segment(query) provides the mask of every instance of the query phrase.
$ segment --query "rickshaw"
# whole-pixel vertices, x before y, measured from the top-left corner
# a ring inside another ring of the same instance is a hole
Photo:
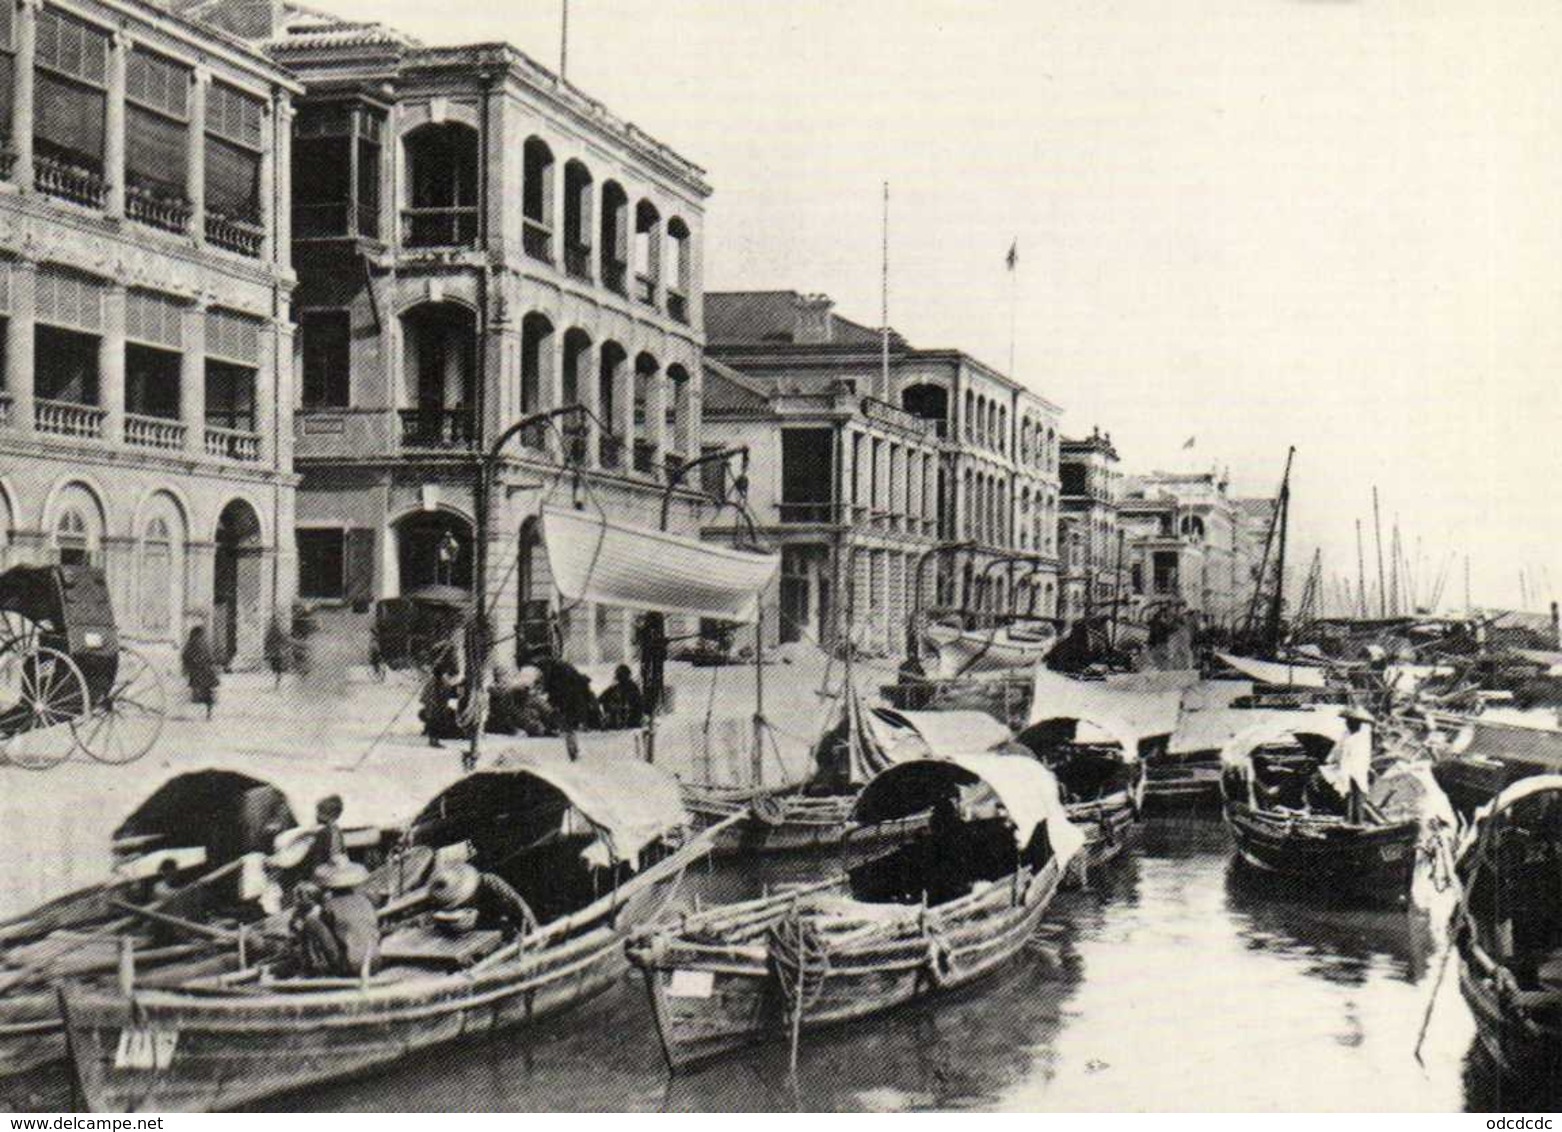
[[[145,655],[120,641],[104,576],[99,568],[75,565],[17,566],[0,573],[0,760],[28,769],[49,769],[78,749],[96,761],[118,766],[144,756],[160,736],[166,714],[166,695],[161,677]]]
[[[371,633],[370,662],[376,676],[382,677],[387,669],[427,671],[442,652],[449,649],[458,631],[471,616],[472,600],[468,591],[449,585],[430,585],[413,590],[400,597],[382,599],[376,603]]]

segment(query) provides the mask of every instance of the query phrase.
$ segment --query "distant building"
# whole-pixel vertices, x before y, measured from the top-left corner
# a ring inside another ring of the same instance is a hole
[[[1207,626],[1231,627],[1245,612],[1251,589],[1241,580],[1237,507],[1229,496],[1226,478],[1218,472],[1179,474],[1157,472],[1128,478],[1119,508],[1119,522],[1126,536],[1131,590],[1141,608],[1175,602],[1200,615]]]
[[[537,519],[542,501],[580,501],[635,524],[657,526],[667,478],[700,448],[703,202],[710,191],[700,169],[515,48],[501,43],[429,48],[392,29],[288,6],[251,32],[304,84],[294,127],[293,251],[300,281],[296,297],[301,373],[297,437],[299,590],[340,631],[364,634],[369,602],[435,584],[472,585],[476,523],[473,492],[481,454],[511,423],[537,411],[578,404],[596,414],[573,432],[541,427],[510,444],[498,474],[486,579],[498,632],[543,633],[554,595]],[[632,615],[625,609],[587,606],[566,611],[566,650],[577,661],[615,661],[631,655]],[[670,524],[685,533],[696,531],[696,495],[675,491]],[[266,9],[234,0],[235,24]],[[563,467],[566,450],[583,472],[578,482]],[[226,0],[201,8],[212,19]]]
[[[264,55],[232,37],[140,0],[73,0],[67,6],[28,0],[0,7],[0,133],[0,315],[4,322],[3,378],[0,382],[0,563],[90,563],[104,568],[120,628],[131,639],[173,643],[195,622],[210,623],[219,656],[242,663],[259,658],[265,626],[276,608],[287,609],[294,591],[292,438],[293,360],[288,233],[290,78]]]
[[[1123,588],[1119,571],[1126,575],[1129,558],[1125,547],[1120,547],[1118,511],[1123,491],[1123,475],[1111,437],[1097,429],[1084,439],[1063,439],[1060,443],[1060,555],[1062,562],[1058,616],[1069,622],[1092,611],[1109,612]]]
[[[736,372],[706,401],[705,443],[747,443],[778,463],[755,460],[753,501],[763,528],[783,545],[785,633],[830,634],[838,621],[849,575],[855,593],[850,600],[858,635],[889,652],[899,648],[907,616],[916,607],[1051,615],[1057,602],[1058,407],[1015,381],[958,350],[917,348],[891,333],[886,386],[881,332],[839,316],[828,298],[788,291],[710,293],[706,297],[707,357]],[[917,595],[917,561],[934,545],[960,539],[978,544],[974,553],[940,559],[942,574],[928,565]]]

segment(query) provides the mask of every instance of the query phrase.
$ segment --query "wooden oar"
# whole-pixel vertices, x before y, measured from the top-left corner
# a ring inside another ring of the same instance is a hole
[[[137,917],[146,918],[186,932],[221,942],[237,942],[240,936],[239,932],[202,923],[156,910],[150,907],[140,907],[116,900],[110,901],[111,905]]]
[[[1429,1002],[1427,1006],[1414,1050],[1414,1058],[1424,1069],[1424,1062],[1421,1055],[1424,1041],[1428,1032],[1433,1013],[1452,953],[1455,949],[1455,941],[1450,939],[1445,949]]]

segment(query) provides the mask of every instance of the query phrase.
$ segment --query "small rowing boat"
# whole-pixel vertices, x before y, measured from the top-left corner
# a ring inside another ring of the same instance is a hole
[[[644,972],[666,1058],[677,1069],[761,1041],[871,1016],[972,982],[1012,960],[1033,936],[1083,838],[1066,817],[1053,775],[1035,759],[982,753],[897,764],[874,777],[857,800],[852,819],[863,827],[931,811],[927,829],[893,850],[826,879],[792,890],[682,916],[675,924],[651,928],[629,942],[630,960]]]
[[[1048,767],[1055,776],[1070,822],[1082,831],[1086,841],[1067,879],[1084,882],[1092,868],[1108,863],[1122,854],[1143,808],[1146,785],[1145,765],[1138,755],[1137,744],[1112,723],[1068,716],[1037,720],[1015,737],[1018,744]]]

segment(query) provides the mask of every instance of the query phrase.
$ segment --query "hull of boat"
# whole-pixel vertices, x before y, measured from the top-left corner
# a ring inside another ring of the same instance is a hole
[[[1533,1018],[1522,1017],[1500,997],[1493,981],[1481,974],[1466,956],[1460,955],[1460,990],[1475,1020],[1478,1041],[1496,1066],[1507,1076],[1515,1080],[1531,1082],[1553,1079],[1562,1071],[1562,1026],[1538,1024]]]
[[[54,991],[30,990],[24,993],[0,997],[0,1078],[18,1074],[63,1060],[66,1054],[64,1031],[60,1019]]]
[[[1381,902],[1402,903],[1408,900],[1417,854],[1421,826],[1415,821],[1375,825],[1355,825],[1332,820],[1297,816],[1285,817],[1258,811],[1243,803],[1226,802],[1224,817],[1242,860],[1252,867],[1341,893]]]
[[[843,796],[838,799],[819,800],[837,804],[796,805],[797,798],[779,798],[778,820],[772,823],[751,817],[722,830],[713,841],[713,857],[774,856],[841,850],[844,842],[852,849],[898,843],[926,825],[927,815],[860,828],[849,820],[854,798]],[[708,828],[742,811],[745,801],[686,793],[685,802],[695,819],[696,829]]]
[[[1064,887],[1076,887],[1088,882],[1090,871],[1117,859],[1127,848],[1137,819],[1131,801],[1125,791],[1103,801],[1066,805],[1069,821],[1084,833],[1084,846],[1070,863],[1063,880]]]
[[[892,1010],[973,982],[1012,961],[1034,934],[1062,879],[1055,858],[1038,873],[1017,883],[1012,879],[997,882],[987,891],[932,910],[940,925],[932,941],[917,928],[920,909],[908,908],[898,931],[887,928],[829,947],[827,959],[804,972],[803,1013],[796,1019],[765,942],[735,947],[703,946],[677,938],[631,948],[631,958],[643,970],[667,1060],[674,1069],[693,1066],[754,1043],[784,1037],[795,1022],[804,1031],[837,1025]]]
[[[92,1112],[226,1110],[312,1085],[360,1075],[454,1040],[517,1026],[557,1014],[611,987],[625,971],[621,932],[601,926],[564,943],[482,972],[427,976],[401,983],[372,983],[360,989],[297,993],[256,992],[215,995],[154,991],[125,994],[83,985],[65,984],[59,992],[78,1089]]]
[[[1170,805],[1218,805],[1221,800],[1221,768],[1217,760],[1194,762],[1166,759],[1153,761],[1147,767],[1146,790],[1147,799]]]
[[[1058,638],[1053,637],[1037,640],[1010,637],[1002,633],[995,635],[981,631],[933,636],[929,637],[938,648],[943,676],[950,677],[975,673],[1031,669],[1044,660],[1057,644]]]

